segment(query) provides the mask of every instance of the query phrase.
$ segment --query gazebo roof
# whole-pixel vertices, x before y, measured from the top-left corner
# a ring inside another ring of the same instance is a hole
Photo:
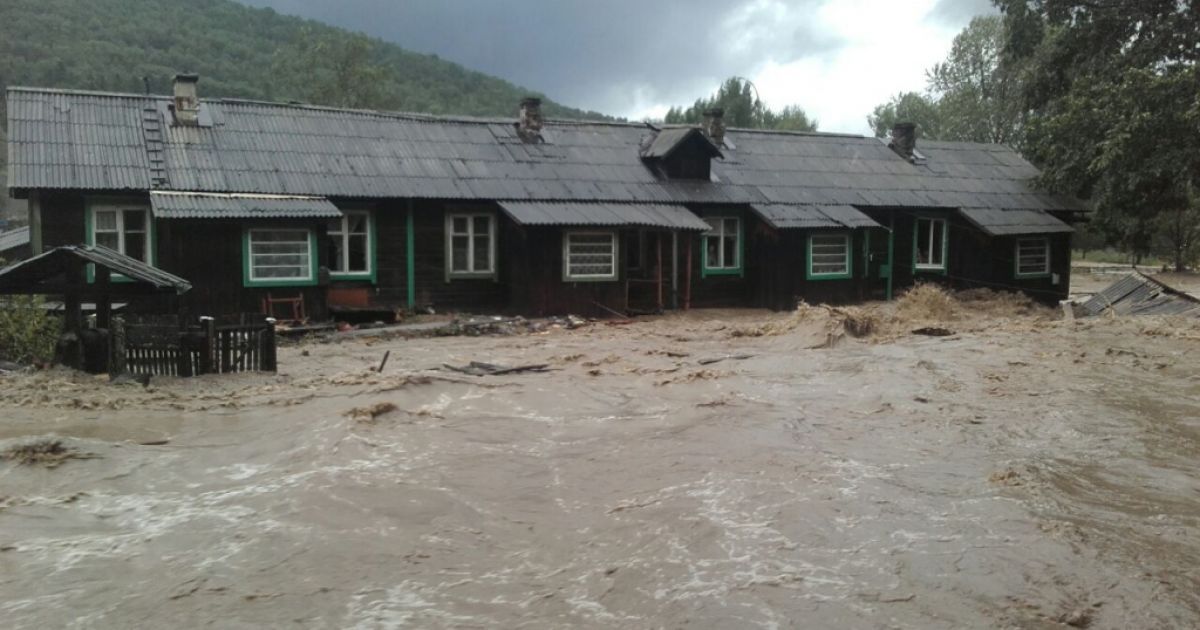
[[[0,270],[0,294],[60,294],[82,289],[81,294],[99,293],[98,283],[71,283],[70,271],[86,264],[92,264],[99,268],[107,269],[113,277],[119,276],[122,281],[109,283],[103,290],[113,296],[165,293],[183,294],[192,288],[190,282],[136,259],[102,246],[69,245],[58,247]]]

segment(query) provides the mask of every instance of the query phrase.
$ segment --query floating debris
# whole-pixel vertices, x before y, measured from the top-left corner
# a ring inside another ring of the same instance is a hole
[[[70,459],[90,459],[97,458],[95,454],[82,453],[76,449],[64,445],[61,439],[42,439],[37,441],[14,445],[0,452],[0,458],[24,465],[39,465],[49,468],[56,468]]]
[[[512,367],[474,361],[464,366],[456,366],[448,364],[443,365],[446,369],[465,374],[476,376],[491,376],[529,372],[545,372],[550,370],[549,364],[537,364],[518,366]]]

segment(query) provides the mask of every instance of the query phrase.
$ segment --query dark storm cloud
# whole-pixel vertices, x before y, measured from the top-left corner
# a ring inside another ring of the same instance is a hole
[[[653,102],[686,103],[713,90],[721,79],[734,75],[750,75],[768,61],[783,63],[836,49],[842,43],[822,32],[809,18],[823,0],[611,0],[607,1],[433,0],[241,0],[246,3],[366,32],[419,52],[429,53],[543,92],[563,103],[618,114],[630,111],[638,97]]]

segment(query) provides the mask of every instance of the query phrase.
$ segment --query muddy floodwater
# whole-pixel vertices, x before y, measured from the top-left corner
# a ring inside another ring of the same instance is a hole
[[[46,461],[0,460],[0,624],[7,628],[1067,628],[1192,628],[1200,626],[1200,331],[1170,324],[1108,320],[1062,322],[1054,311],[938,337],[837,338],[786,313],[702,312],[518,336],[356,340],[282,347],[279,375],[154,380],[148,388],[56,371],[0,377],[0,450],[60,438],[67,457]],[[551,371],[476,377],[437,368],[471,362],[549,365]],[[384,372],[370,370],[391,350]]]

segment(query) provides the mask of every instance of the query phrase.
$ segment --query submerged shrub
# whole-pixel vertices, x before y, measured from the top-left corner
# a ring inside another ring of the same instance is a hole
[[[0,299],[0,359],[19,363],[52,360],[60,328],[59,318],[51,315],[43,306],[43,299],[39,296],[14,296]]]

